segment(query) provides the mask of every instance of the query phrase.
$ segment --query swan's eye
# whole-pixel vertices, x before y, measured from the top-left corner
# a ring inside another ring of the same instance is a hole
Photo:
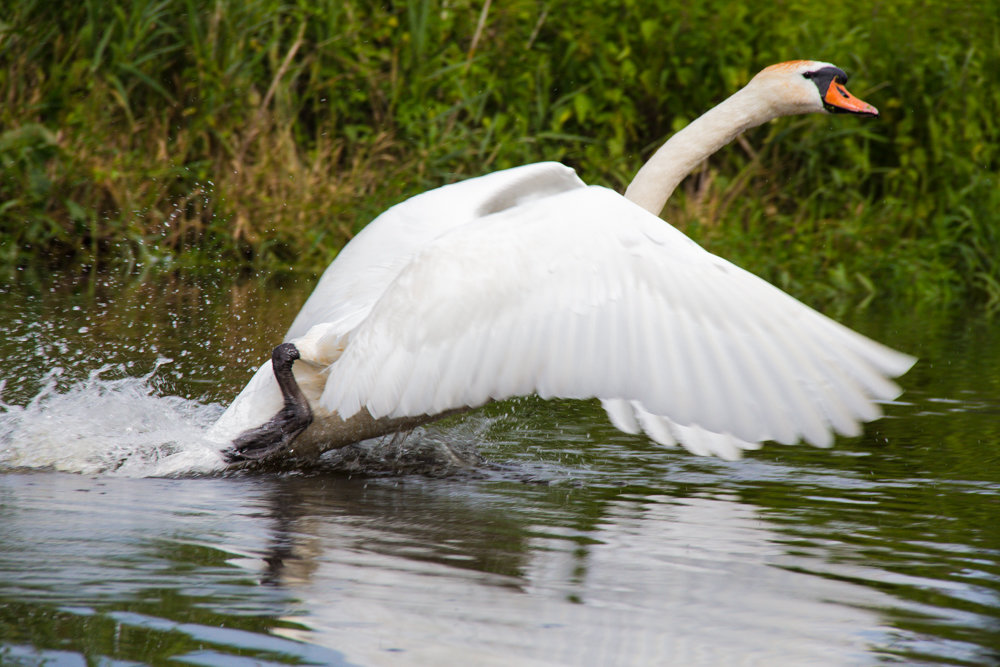
[[[815,76],[815,72],[805,72],[801,75],[806,79],[811,79]]]

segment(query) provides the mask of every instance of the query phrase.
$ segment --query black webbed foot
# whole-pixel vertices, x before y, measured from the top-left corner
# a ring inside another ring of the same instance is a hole
[[[284,343],[274,348],[272,355],[272,365],[274,374],[284,398],[284,405],[280,411],[266,423],[256,428],[247,430],[234,439],[230,448],[222,454],[228,463],[262,460],[287,449],[289,445],[313,420],[311,408],[293,376],[292,367],[294,361],[300,357],[299,350],[291,343]]]

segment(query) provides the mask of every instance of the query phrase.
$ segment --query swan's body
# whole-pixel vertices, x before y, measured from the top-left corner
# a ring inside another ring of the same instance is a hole
[[[347,245],[326,272],[285,336],[301,356],[293,373],[315,417],[291,446],[299,457],[420,424],[494,399],[536,393],[543,397],[599,398],[616,427],[668,445],[679,443],[694,452],[733,458],[767,440],[830,445],[833,431],[851,435],[880,414],[877,401],[894,398],[900,391],[889,379],[906,371],[914,361],[834,322],[758,278],[705,251],[657,216],[672,189],[695,165],[745,129],[780,115],[822,111],[825,105],[872,116],[878,112],[842,89],[843,72],[825,63],[795,61],[766,68],[750,84],[671,139],[641,170],[624,197],[606,188],[587,186],[568,168],[553,162],[527,165],[432,190],[388,209]],[[227,443],[248,430],[260,427],[288,403],[269,363],[263,366],[211,431],[212,437]]]

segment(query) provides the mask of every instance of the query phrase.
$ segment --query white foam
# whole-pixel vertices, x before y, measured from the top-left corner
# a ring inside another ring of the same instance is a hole
[[[204,473],[224,469],[219,447],[204,438],[205,430],[222,414],[222,407],[176,396],[158,394],[156,371],[170,359],[160,359],[150,373],[141,377],[126,377],[123,365],[109,365],[95,370],[85,379],[62,389],[57,384],[63,369],[56,367],[49,371],[39,392],[24,406],[5,404],[2,399],[4,384],[0,381],[0,468],[52,469],[85,474],[112,474],[138,477]]]

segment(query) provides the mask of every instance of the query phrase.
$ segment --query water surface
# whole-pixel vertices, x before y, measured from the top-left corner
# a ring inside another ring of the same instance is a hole
[[[439,665],[995,664],[1000,658],[1000,325],[981,318],[871,307],[837,314],[853,327],[922,358],[902,382],[907,392],[858,438],[840,438],[832,450],[770,445],[737,463],[701,458],[614,431],[594,402],[519,400],[494,405],[408,435],[336,452],[308,471],[221,473],[216,454],[198,439],[278,340],[312,286],[305,280],[268,283],[218,274],[154,274],[144,277],[14,275],[0,296],[0,664],[230,664]]]

